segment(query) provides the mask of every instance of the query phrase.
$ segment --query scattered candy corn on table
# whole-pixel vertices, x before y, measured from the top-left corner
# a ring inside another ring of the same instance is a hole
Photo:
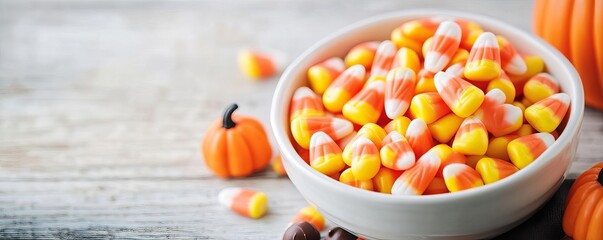
[[[261,82],[248,81],[237,71],[236,54],[241,47],[266,47],[278,49],[292,58],[329,33],[351,23],[383,12],[416,7],[430,7],[479,12],[501,19],[526,30],[530,28],[532,1],[458,1],[450,2],[419,0],[407,1],[383,1],[368,4],[316,1],[293,2],[240,0],[228,3],[212,2],[140,2],[136,1],[114,2],[88,1],[84,3],[64,1],[40,2],[0,2],[0,174],[0,238],[70,237],[137,238],[196,237],[204,239],[279,239],[296,212],[307,205],[287,178],[278,176],[269,169],[242,180],[223,180],[216,177],[205,167],[198,149],[201,137],[214,119],[219,118],[225,106],[232,102],[239,103],[241,114],[253,115],[268,127],[269,106],[277,78]],[[600,144],[603,140],[603,112],[586,109],[577,156],[570,171],[571,178],[603,159]],[[241,217],[218,204],[218,192],[227,187],[247,187],[263,191],[268,199],[268,212],[260,220]],[[327,220],[324,233],[335,226]]]

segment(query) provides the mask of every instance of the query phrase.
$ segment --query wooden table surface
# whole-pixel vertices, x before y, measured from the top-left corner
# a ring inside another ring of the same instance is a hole
[[[219,117],[224,107],[233,101],[241,104],[240,112],[258,117],[268,126],[269,106],[277,78],[258,83],[245,80],[236,69],[236,52],[243,47],[269,47],[281,50],[292,58],[329,33],[350,23],[385,12],[420,7],[452,9],[483,13],[506,21],[525,30],[530,30],[532,1],[430,1],[426,0],[365,2],[355,1],[130,1],[0,1],[0,238],[125,238],[192,237],[203,239],[278,239],[295,212],[306,204],[290,181],[267,170],[249,178],[237,180],[222,180],[215,177],[205,168],[199,149],[199,143],[209,123]],[[228,186],[251,187],[265,191],[269,197],[270,211],[262,220],[252,220],[235,215],[217,204],[217,191]],[[603,140],[603,113],[587,108],[578,151],[571,173],[579,172],[603,158],[599,141]]]

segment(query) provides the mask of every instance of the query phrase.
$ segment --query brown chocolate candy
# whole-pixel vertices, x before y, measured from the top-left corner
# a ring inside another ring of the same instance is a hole
[[[301,222],[299,222],[292,225],[286,230],[283,236],[283,240],[320,240],[320,232],[312,225],[305,221]]]
[[[326,238],[328,240],[358,240],[363,239],[354,235],[339,227],[337,227],[330,230]]]

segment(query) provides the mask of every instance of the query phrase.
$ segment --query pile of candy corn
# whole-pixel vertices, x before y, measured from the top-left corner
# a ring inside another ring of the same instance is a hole
[[[314,169],[342,183],[371,191],[401,195],[423,195],[462,191],[498,181],[524,168],[537,159],[558,138],[560,125],[569,108],[570,100],[568,95],[560,92],[558,80],[546,73],[543,59],[537,56],[520,54],[504,36],[485,31],[478,24],[464,20],[420,19],[406,22],[392,31],[390,40],[361,43],[350,49],[345,58],[333,57],[310,67],[307,72],[308,85],[296,89],[290,103],[290,127],[293,145],[301,157]]]

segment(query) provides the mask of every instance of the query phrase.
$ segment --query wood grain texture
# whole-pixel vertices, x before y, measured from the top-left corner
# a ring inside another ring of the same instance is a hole
[[[280,178],[268,170],[243,180],[221,180],[210,174],[202,162],[199,143],[206,127],[221,114],[223,107],[232,102],[240,103],[240,113],[256,115],[263,123],[268,124],[269,105],[277,79],[257,83],[245,80],[236,69],[235,55],[241,47],[277,48],[292,58],[329,33],[352,22],[384,12],[419,7],[433,7],[481,12],[509,22],[525,30],[530,30],[532,1],[430,1],[426,0],[363,2],[357,1],[102,1],[0,1],[0,238],[167,238],[234,239],[278,239],[294,213],[306,204],[287,178]],[[252,220],[237,216],[217,204],[217,191],[226,186],[240,186],[260,189],[269,195],[270,212],[260,220]],[[587,109],[573,172],[584,170],[602,157],[599,142],[603,140],[603,113]]]

